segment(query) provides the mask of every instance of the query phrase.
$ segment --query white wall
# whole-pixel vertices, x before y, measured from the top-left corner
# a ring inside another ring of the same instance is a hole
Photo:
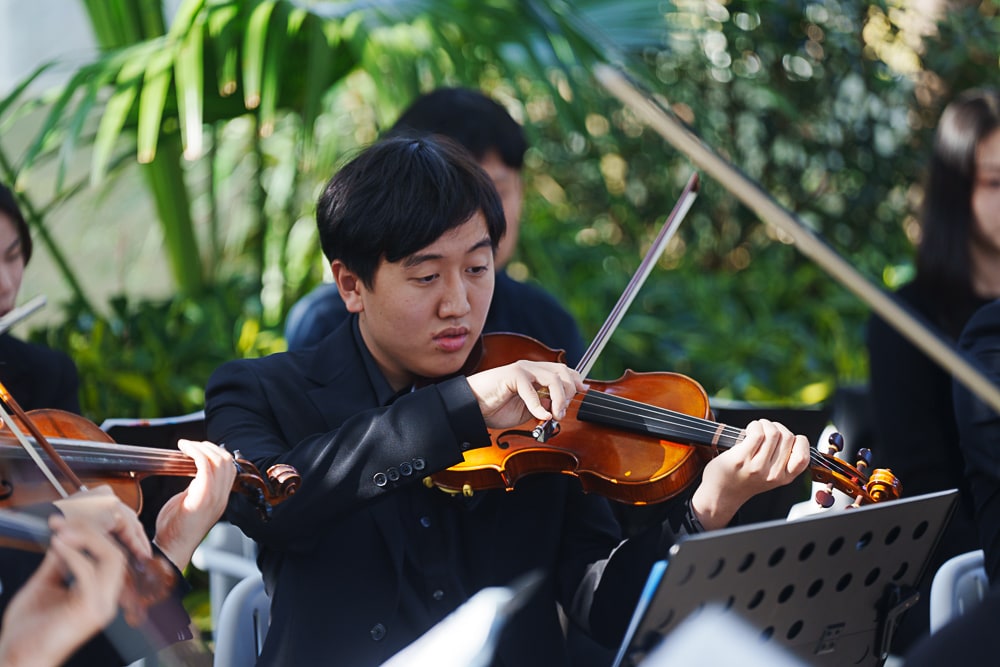
[[[91,58],[95,49],[94,41],[80,0],[0,0],[0,96],[8,94],[14,86],[42,63],[56,59],[63,63],[42,81],[47,85],[57,84],[68,68]]]
[[[93,305],[103,309],[110,295],[125,292],[132,297],[168,295],[173,289],[162,251],[162,237],[147,190],[138,169],[131,168],[113,181],[82,193],[47,216],[47,227],[76,273]],[[0,97],[10,94],[17,84],[43,63],[55,59],[59,63],[32,88],[33,93],[46,91],[64,82],[74,69],[96,57],[96,48],[81,0],[0,0]],[[47,297],[49,305],[17,328],[14,335],[24,335],[28,328],[59,319],[59,306],[70,294],[51,257],[36,239],[36,252],[27,268],[18,301],[22,303],[41,293]],[[18,161],[44,118],[44,111],[8,124],[9,114],[0,120],[4,125],[0,141],[7,156]],[[33,202],[45,206],[54,193],[55,170],[48,165],[30,173],[22,186]],[[85,176],[91,155],[85,146],[79,147],[72,168],[74,182]],[[172,13],[177,1],[166,2]]]

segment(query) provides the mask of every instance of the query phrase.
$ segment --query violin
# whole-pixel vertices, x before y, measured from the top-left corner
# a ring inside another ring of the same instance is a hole
[[[84,486],[108,485],[120,499],[138,513],[142,508],[141,480],[150,476],[160,475],[194,477],[197,471],[194,460],[180,451],[117,444],[94,423],[76,414],[54,409],[41,409],[27,412],[25,416],[52,446],[60,459],[72,469]],[[39,467],[5,423],[0,428],[0,507],[9,508],[56,500],[59,496]],[[263,519],[269,518],[272,508],[295,493],[301,479],[294,467],[283,464],[272,466],[264,477],[255,466],[234,452],[234,461],[238,469],[232,490],[251,497]],[[15,415],[14,422],[23,428],[29,426],[23,418]]]
[[[530,421],[511,429],[490,429],[491,446],[466,451],[463,462],[429,477],[425,483],[447,491],[469,495],[478,490],[494,488],[512,490],[520,477],[537,472],[557,472],[579,477],[583,489],[620,502],[639,505],[659,502],[676,496],[697,478],[705,464],[720,451],[734,446],[746,436],[744,430],[712,421],[708,397],[701,385],[685,375],[670,372],[626,373],[615,381],[586,380],[590,389],[573,397],[564,418],[549,429],[540,429]],[[832,487],[852,496],[855,506],[899,498],[902,484],[890,471],[877,469],[866,475],[871,453],[861,452],[857,467],[812,448],[810,468],[814,478],[828,485],[816,498],[823,506],[833,505]],[[485,334],[477,372],[522,360],[565,362],[562,351],[553,351],[532,338],[516,334]],[[834,449],[843,445],[837,437],[830,442]]]
[[[125,583],[119,602],[124,618],[129,625],[136,627],[145,621],[149,607],[167,598],[172,591],[177,575],[163,557],[140,560],[131,555],[127,566]],[[37,516],[10,511],[0,510],[0,547],[41,553],[47,549],[52,535],[47,520]]]
[[[701,182],[694,172],[621,296],[575,369],[587,380],[589,390],[573,398],[565,416],[560,422],[526,423],[512,429],[490,429],[492,446],[466,451],[463,462],[424,479],[425,485],[471,496],[476,490],[496,488],[511,490],[521,476],[537,472],[559,472],[579,477],[583,489],[620,502],[641,505],[659,502],[677,495],[697,478],[703,468],[719,451],[734,446],[746,436],[743,430],[712,421],[708,396],[702,387],[690,377],[671,372],[643,373],[628,371],[617,380],[607,382],[588,379],[591,368],[697,196]],[[810,448],[811,467],[814,477],[828,486],[816,494],[821,506],[832,507],[834,487],[853,497],[855,506],[900,497],[900,481],[888,470],[874,470],[869,476],[870,452],[861,449],[856,467],[833,456],[843,445],[840,435],[831,436],[829,454]],[[564,354],[550,349],[533,339],[519,334],[495,333],[483,336],[480,356],[474,372],[502,366],[520,360],[565,362]]]

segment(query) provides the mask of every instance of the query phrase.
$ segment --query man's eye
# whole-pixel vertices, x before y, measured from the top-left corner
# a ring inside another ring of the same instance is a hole
[[[480,275],[488,271],[489,266],[476,266],[469,269],[470,272],[476,275]]]

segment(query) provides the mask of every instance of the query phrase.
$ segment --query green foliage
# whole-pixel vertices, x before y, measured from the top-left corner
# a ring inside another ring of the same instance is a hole
[[[79,303],[67,304],[65,323],[34,335],[70,352],[80,365],[85,409],[91,417],[170,414],[199,409],[204,381],[218,362],[279,349],[282,321],[291,303],[321,280],[322,266],[312,214],[318,191],[347,155],[374,139],[418,93],[442,84],[479,87],[506,103],[528,132],[525,221],[519,253],[509,269],[515,277],[539,282],[565,302],[588,337],[598,330],[693,169],[690,163],[606,94],[588,73],[593,62],[622,63],[709,144],[795,214],[875,285],[893,289],[910,274],[916,207],[931,134],[942,105],[960,88],[997,82],[997,8],[992,2],[959,2],[938,20],[938,32],[913,27],[924,17],[897,0],[776,1],[610,0],[475,3],[468,0],[404,0],[367,6],[348,3],[188,1],[162,38],[114,51],[73,79],[35,145],[35,155],[61,160],[88,137],[63,141],[106,96],[90,94],[101,81],[113,87],[94,151],[97,175],[116,153],[184,148],[204,156],[186,164],[175,191],[185,190],[200,251],[175,251],[175,275],[199,254],[211,295],[190,290],[170,303],[146,303],[124,294],[101,316]],[[711,394],[738,399],[806,404],[825,400],[838,384],[863,381],[868,371],[862,333],[869,309],[735,200],[722,184],[704,179],[700,197],[593,371],[595,377],[612,379],[625,370],[678,370],[700,381]],[[155,83],[166,96],[144,106],[142,93]],[[177,94],[191,85],[198,90],[183,109]],[[174,71],[167,86],[153,65]],[[5,166],[9,175],[31,165]]]
[[[123,295],[110,301],[108,316],[95,316],[79,303],[68,303],[62,308],[67,318],[59,325],[31,331],[30,339],[68,352],[76,362],[81,380],[81,407],[84,415],[98,423],[109,417],[150,417],[185,414],[202,409],[204,402],[204,386],[211,373],[218,365],[232,358],[259,356],[284,349],[284,341],[273,332],[261,331],[258,302],[252,285],[231,280],[214,294],[195,299],[178,297],[172,300],[133,302]]]
[[[933,123],[947,89],[928,90],[925,77],[890,67],[884,40],[902,41],[901,28],[886,18],[885,8],[865,2],[822,3],[762,2],[703,3],[677,0],[667,14],[667,48],[646,49],[630,68],[708,143],[797,216],[879,288],[895,288],[910,271],[914,214]],[[717,183],[708,181],[674,241],[603,355],[598,377],[616,377],[623,369],[674,369],[700,380],[711,394],[745,400],[808,403],[826,400],[838,384],[864,382],[868,372],[863,335],[868,306],[801,255]],[[575,86],[573,103],[589,112],[582,127],[568,127],[552,116],[528,125],[536,146],[529,157],[530,171],[520,270],[564,298],[590,335],[597,331],[693,168],[685,158],[593,87]],[[964,44],[974,58],[991,53],[996,76],[997,44],[982,27],[969,31],[978,41]],[[947,16],[946,23],[972,24],[976,8]],[[944,77],[968,65],[961,57],[940,63]],[[956,49],[941,49],[928,37],[928,57]]]

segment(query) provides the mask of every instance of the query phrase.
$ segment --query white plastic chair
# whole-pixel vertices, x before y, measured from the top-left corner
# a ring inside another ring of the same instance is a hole
[[[240,529],[226,521],[219,521],[209,532],[192,556],[192,565],[209,574],[209,591],[212,627],[217,629],[222,606],[227,596],[239,582],[258,573],[256,562],[257,547],[254,541],[242,533]]]
[[[262,649],[270,621],[270,601],[265,591],[263,581],[259,573],[255,573],[239,582],[226,597],[221,609],[215,631],[215,650],[213,667],[253,667]]]
[[[953,619],[966,613],[980,602],[989,590],[989,583],[984,568],[984,552],[980,549],[955,556],[941,565],[933,577],[930,592],[930,632],[935,632]]]

